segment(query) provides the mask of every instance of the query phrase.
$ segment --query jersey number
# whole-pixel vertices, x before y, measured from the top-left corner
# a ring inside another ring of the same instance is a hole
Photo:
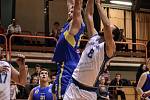
[[[88,57],[91,58],[92,58],[94,51],[92,48],[88,54]]]
[[[0,83],[5,83],[7,78],[7,73],[0,73]]]

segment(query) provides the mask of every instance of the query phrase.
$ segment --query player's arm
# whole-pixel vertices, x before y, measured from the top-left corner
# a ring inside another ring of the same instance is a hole
[[[93,15],[94,11],[94,0],[88,0],[86,7],[86,17],[85,15],[86,19],[86,22],[88,33],[89,36],[95,34],[96,32],[95,28],[94,27]]]
[[[72,22],[69,30],[69,34],[74,35],[76,35],[78,32],[81,26],[82,20],[83,22],[81,13],[82,5],[82,0],[75,0],[75,2],[73,14]]]
[[[104,36],[106,45],[106,52],[108,57],[110,57],[114,54],[115,50],[115,44],[113,39],[111,25],[109,20],[105,14],[104,11],[103,7],[101,5],[101,1],[100,0],[96,0],[96,3],[99,15],[101,18],[102,22],[104,26],[104,30],[103,28],[104,32]]]
[[[21,85],[25,85],[26,84],[27,76],[27,71],[25,67],[25,56],[20,54],[19,54],[17,59],[16,62],[19,66],[19,72],[13,67],[11,67],[11,72],[12,70],[11,75],[12,80]]]
[[[34,87],[30,92],[28,99],[29,100],[33,100],[33,97]]]

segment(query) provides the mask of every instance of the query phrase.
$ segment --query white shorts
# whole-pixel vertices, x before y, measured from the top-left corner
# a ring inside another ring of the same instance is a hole
[[[97,100],[97,96],[96,92],[93,92],[81,89],[73,83],[70,83],[65,93],[64,98],[63,100]]]

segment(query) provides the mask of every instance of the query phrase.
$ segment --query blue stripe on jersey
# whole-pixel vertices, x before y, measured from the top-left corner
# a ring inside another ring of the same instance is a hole
[[[33,91],[33,100],[53,100],[52,89],[52,85],[49,85],[49,86],[41,88],[40,86],[35,87]]]

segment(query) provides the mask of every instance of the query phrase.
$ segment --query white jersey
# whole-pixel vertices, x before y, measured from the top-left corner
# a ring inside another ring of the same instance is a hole
[[[0,61],[0,67],[8,67],[9,71],[5,72],[1,72],[0,75],[0,100],[10,100],[10,88],[11,74],[11,66],[8,62],[4,61]]]
[[[93,85],[95,82],[97,76],[100,70],[100,68],[104,60],[104,42],[100,42],[101,40],[100,36],[97,34],[95,35],[90,39],[85,48],[85,49],[82,54],[79,62],[76,69],[74,71],[72,77],[79,82],[85,85],[89,86],[93,86]]]

